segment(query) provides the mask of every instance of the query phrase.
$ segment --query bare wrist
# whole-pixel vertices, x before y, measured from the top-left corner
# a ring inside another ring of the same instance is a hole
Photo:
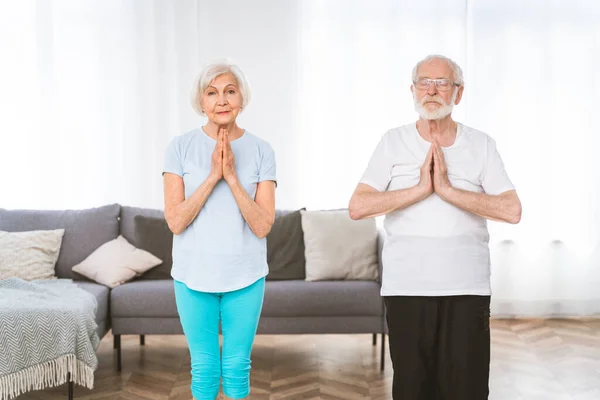
[[[239,180],[238,182],[237,176],[233,176],[231,177],[225,178],[229,186],[234,186],[238,185]]]
[[[207,181],[211,186],[215,186],[218,183],[221,178],[221,177],[218,176],[213,174],[209,174],[208,179],[207,177]]]
[[[450,186],[448,186],[443,190],[438,193],[439,197],[441,198],[445,201],[450,202],[456,192],[454,187]]]
[[[427,187],[420,184],[417,184],[414,188],[418,197],[418,201],[420,201],[424,199],[429,195],[431,194],[428,188]]]

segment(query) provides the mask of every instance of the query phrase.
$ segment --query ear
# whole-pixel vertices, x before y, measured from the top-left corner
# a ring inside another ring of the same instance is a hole
[[[198,93],[197,97],[196,95],[196,100],[199,107],[206,116],[205,106],[204,108],[203,100],[204,96],[200,93]]]
[[[414,96],[414,86],[415,85],[411,84],[410,89],[411,92]]]
[[[458,91],[457,96],[455,101],[455,105],[458,105],[460,102],[462,98],[462,95],[464,90],[464,86],[460,86],[458,89]]]

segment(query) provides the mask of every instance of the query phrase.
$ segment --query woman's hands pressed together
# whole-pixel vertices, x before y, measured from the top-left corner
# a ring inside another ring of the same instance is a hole
[[[237,183],[237,176],[235,166],[235,158],[230,143],[228,129],[222,128],[218,130],[217,138],[217,142],[212,154],[211,165],[211,170],[209,176],[216,182],[220,181],[223,178],[230,185]]]

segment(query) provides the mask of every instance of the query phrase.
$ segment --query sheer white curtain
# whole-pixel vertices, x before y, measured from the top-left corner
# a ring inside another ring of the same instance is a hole
[[[108,1],[23,1],[0,2],[0,35],[2,58],[0,69],[0,99],[2,116],[0,120],[0,163],[2,178],[1,206],[13,208],[81,208],[119,202],[135,205],[161,205],[161,163],[166,143],[192,116],[186,95],[198,66],[197,39],[197,2],[188,0],[174,2]]]
[[[563,1],[469,0],[469,35],[467,61],[467,81],[471,83],[467,93],[467,122],[496,137],[511,176],[518,189],[524,208],[522,221],[517,227],[491,223],[496,314],[562,315],[587,315],[600,313],[600,170],[600,158],[595,154],[600,142],[597,114],[600,104],[600,27],[600,3],[585,0]]]
[[[205,0],[153,1],[0,1],[0,42],[3,59],[0,65],[0,168],[2,180],[0,208],[78,208],[113,203],[162,208],[161,172],[164,148],[171,138],[203,123],[189,108],[189,89],[200,65],[217,57],[229,56],[245,70],[253,89],[253,102],[240,118],[241,125],[269,141],[276,151],[278,166],[278,208],[306,207],[312,209],[345,207],[377,141],[387,129],[416,120],[409,89],[412,65],[429,53],[442,53],[456,60],[465,70],[466,88],[463,101],[454,112],[455,118],[494,137],[523,202],[523,221],[516,226],[491,223],[493,265],[494,315],[588,315],[600,313],[600,232],[598,130],[593,119],[600,106],[600,28],[600,3],[591,1],[445,0],[300,1],[288,2],[273,0],[209,2]]]
[[[486,132],[496,139],[507,168],[523,202],[523,219],[518,226],[490,222],[493,269],[493,313],[497,316],[520,315],[588,315],[600,313],[600,216],[599,189],[600,157],[594,157],[600,142],[595,115],[600,106],[600,79],[596,76],[600,66],[600,3],[587,1],[458,0],[413,2],[409,1],[314,1],[303,1],[299,108],[301,112],[302,154],[311,154],[311,161],[297,171],[302,193],[310,193],[304,204],[311,208],[344,206],[379,138],[387,129],[416,120],[409,89],[411,68],[418,60],[430,53],[446,54],[464,67],[466,86],[463,102],[453,112],[456,119]]]

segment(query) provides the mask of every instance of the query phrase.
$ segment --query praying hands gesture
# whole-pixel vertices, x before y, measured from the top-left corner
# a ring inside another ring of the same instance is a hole
[[[214,150],[212,154],[211,169],[210,175],[215,182],[218,182],[222,177],[230,185],[237,183],[237,176],[235,168],[235,160],[230,141],[227,129],[221,128],[217,135],[217,142]]]
[[[442,199],[446,199],[449,190],[452,190],[452,186],[448,177],[448,170],[443,151],[441,147],[437,141],[434,141],[431,146],[433,155],[432,159],[433,167],[433,188],[436,194]]]
[[[435,140],[431,145],[424,162],[420,169],[420,180],[418,185],[423,191],[423,193],[426,197],[435,192],[440,198],[445,199],[449,190],[451,190],[452,186],[448,177],[448,170],[441,147]]]
[[[441,199],[457,207],[490,220],[512,223],[519,223],[521,215],[521,204],[515,190],[511,190],[497,195],[492,195],[464,190],[453,187],[448,177],[448,170],[443,151],[438,142],[434,140],[422,166],[420,181],[418,185],[422,194],[421,199],[426,197],[435,192]]]

